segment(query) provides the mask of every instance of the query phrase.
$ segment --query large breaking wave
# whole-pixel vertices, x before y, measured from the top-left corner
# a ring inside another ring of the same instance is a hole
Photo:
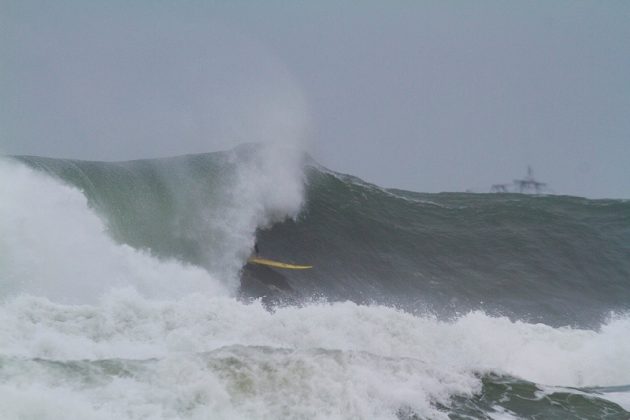
[[[624,201],[514,195],[423,194],[384,189],[322,168],[308,158],[250,145],[224,152],[155,160],[110,163],[22,157],[0,162],[0,300],[0,411],[8,418],[252,418],[432,418],[486,417],[628,418],[630,325],[626,314],[630,300],[630,203]],[[245,265],[256,239],[264,257],[314,264],[314,269],[302,272],[279,272]]]

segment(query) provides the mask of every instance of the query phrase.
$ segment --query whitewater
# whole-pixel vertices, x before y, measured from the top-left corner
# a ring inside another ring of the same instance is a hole
[[[513,289],[505,306],[481,301],[485,287],[443,287],[457,281],[481,277],[483,264],[454,273],[460,262],[472,260],[450,248],[451,265],[443,268],[440,260],[413,262],[394,247],[399,240],[408,248],[414,233],[406,226],[428,224],[440,235],[444,227],[437,222],[461,211],[461,200],[377,188],[324,170],[308,160],[275,161],[277,153],[250,146],[224,153],[188,156],[182,161],[158,160],[126,164],[19,158],[0,159],[0,419],[273,419],[630,418],[630,317],[624,304],[628,291],[627,265],[614,261],[630,247],[627,202],[569,202],[576,220],[621,225],[619,236],[606,236],[602,229],[593,234],[593,240],[613,244],[599,249],[608,264],[582,272],[606,275],[605,291],[590,300],[590,277],[562,303],[555,293],[580,276],[568,271],[551,278],[548,295],[560,303],[546,311],[547,303],[519,301],[520,289]],[[374,241],[393,245],[377,250],[358,234],[361,220],[369,220],[375,231],[388,235],[381,221],[352,212],[347,225],[332,227],[328,235],[339,234],[336,242],[323,243],[312,231],[311,223],[334,207],[337,217],[355,206],[367,211],[362,199],[370,198],[399,231]],[[269,283],[277,274],[244,270],[255,240],[276,257],[315,263],[314,271],[331,259],[327,249],[347,248],[344,259],[311,274],[280,275],[285,288]],[[386,259],[403,271],[361,273],[361,259]],[[429,245],[437,249],[449,245],[452,232]],[[581,307],[594,317],[584,321],[574,316]],[[415,210],[426,212],[426,219],[409,222]],[[522,262],[515,257],[505,265],[512,271]],[[518,251],[527,248],[523,235],[516,240]],[[557,257],[557,270],[573,270]],[[357,270],[342,271],[349,263],[354,257]],[[358,235],[354,238],[338,233],[350,228]],[[512,195],[520,210],[529,204]],[[539,281],[524,269],[527,282]],[[330,198],[335,206],[317,207]],[[495,302],[505,301],[505,295],[496,294]],[[587,230],[575,234],[588,239]]]

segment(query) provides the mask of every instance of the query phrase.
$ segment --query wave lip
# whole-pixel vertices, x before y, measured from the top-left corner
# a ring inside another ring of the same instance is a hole
[[[256,230],[298,215],[303,201],[302,155],[296,150],[275,145],[247,144],[229,151],[158,159],[151,159],[122,162],[95,162],[25,156],[13,157],[18,161],[84,194],[89,207],[103,222],[108,234],[117,242],[149,253],[161,259],[176,259],[185,263],[202,267],[214,277],[219,279],[233,291],[238,287],[239,272],[253,248]],[[24,190],[23,196],[39,197],[37,190]],[[72,226],[72,221],[58,217],[68,224],[68,231]],[[7,171],[7,181],[12,175]],[[60,186],[56,191],[62,195]]]

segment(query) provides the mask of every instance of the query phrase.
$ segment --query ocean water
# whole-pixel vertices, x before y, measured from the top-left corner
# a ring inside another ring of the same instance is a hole
[[[7,157],[0,159],[0,419],[518,419],[629,419],[630,411],[630,203],[626,201],[511,194],[424,194],[383,188],[326,169],[300,153],[247,145],[229,151],[161,159],[108,163],[29,157]],[[283,271],[245,264],[256,241],[263,257],[315,265],[311,271]]]

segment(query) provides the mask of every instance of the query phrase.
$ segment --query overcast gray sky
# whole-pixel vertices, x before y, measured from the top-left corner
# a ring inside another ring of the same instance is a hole
[[[528,164],[556,193],[595,197],[630,198],[630,1],[313,1],[309,2],[253,1],[64,1],[0,0],[0,152],[104,160],[128,159],[220,150],[242,142],[278,140],[304,145],[319,162],[335,170],[356,175],[379,185],[428,192],[472,190],[485,193],[493,183],[508,182],[524,175]]]

